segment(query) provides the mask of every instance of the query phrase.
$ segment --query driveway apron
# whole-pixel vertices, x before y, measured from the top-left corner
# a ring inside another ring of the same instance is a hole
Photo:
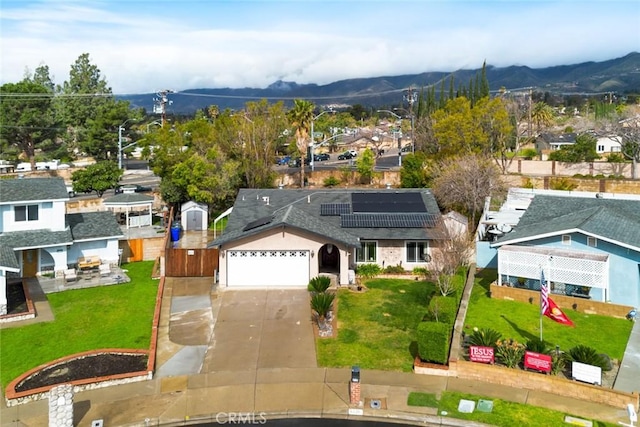
[[[219,371],[241,371],[269,368],[317,368],[315,347],[308,292],[303,289],[288,290],[270,289],[266,290],[227,290],[220,293],[221,303],[210,343],[208,348],[201,373],[211,373]]]

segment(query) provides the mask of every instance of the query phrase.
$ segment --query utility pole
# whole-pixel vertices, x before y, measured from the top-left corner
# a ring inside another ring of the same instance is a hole
[[[412,153],[415,153],[415,147],[414,124],[414,120],[413,105],[417,100],[417,95],[418,97],[417,91],[413,90],[411,85],[408,90],[404,93],[403,99],[408,102],[409,106],[409,110],[411,123],[411,143]]]
[[[154,102],[153,113],[161,115],[161,125],[163,128],[166,120],[166,104],[172,105],[173,101],[168,100],[168,93],[175,93],[171,90],[163,90],[156,93],[157,97],[158,98],[154,98]]]

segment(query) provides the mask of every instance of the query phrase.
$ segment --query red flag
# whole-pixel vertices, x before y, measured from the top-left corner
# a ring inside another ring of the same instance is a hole
[[[547,310],[543,314],[546,316],[559,323],[570,326],[574,326],[573,322],[569,319],[550,297],[547,297],[548,305]]]

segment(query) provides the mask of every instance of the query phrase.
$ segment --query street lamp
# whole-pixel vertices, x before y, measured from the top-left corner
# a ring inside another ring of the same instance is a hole
[[[314,150],[315,146],[314,141],[314,121],[324,114],[328,113],[332,113],[336,112],[331,108],[328,110],[323,111],[316,116],[312,118],[311,123],[311,131],[310,154],[310,165],[311,171],[314,171]]]
[[[136,119],[126,119],[118,128],[118,165],[119,169],[122,169],[122,149],[123,151],[122,144],[122,133],[125,129],[124,127],[127,122],[132,121],[136,121]]]

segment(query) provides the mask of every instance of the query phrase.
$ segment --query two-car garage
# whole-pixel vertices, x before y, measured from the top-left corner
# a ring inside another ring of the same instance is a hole
[[[226,262],[227,280],[227,288],[263,288],[267,287],[280,288],[306,287],[310,279],[310,252],[306,250],[227,250],[223,262]]]

